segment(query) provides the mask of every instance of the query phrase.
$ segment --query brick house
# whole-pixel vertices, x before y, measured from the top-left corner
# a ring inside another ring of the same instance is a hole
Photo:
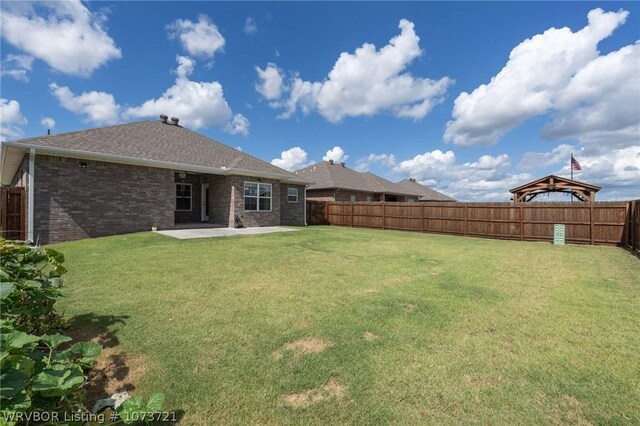
[[[305,225],[305,179],[178,125],[178,120],[161,116],[160,121],[144,121],[2,143],[0,170],[1,184],[13,187],[25,187],[27,195],[27,239],[41,244],[149,230],[153,224],[162,229],[209,224],[233,227],[239,222],[246,226]]]
[[[425,201],[421,199],[426,195],[440,194],[441,201],[452,199],[438,192],[419,184],[412,180],[412,184],[406,185],[403,181],[395,183],[369,172],[359,172],[349,168],[343,163],[338,164],[331,161],[323,161],[293,172],[298,176],[312,182],[307,188],[307,199],[321,201],[384,202],[410,202]]]

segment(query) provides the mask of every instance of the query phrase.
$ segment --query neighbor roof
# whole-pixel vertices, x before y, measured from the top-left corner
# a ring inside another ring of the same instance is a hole
[[[9,148],[35,149],[39,152],[46,154],[152,166],[180,170],[220,174],[247,174],[251,176],[267,177],[295,183],[309,183],[294,174],[181,126],[159,121],[141,121],[105,127],[25,139],[3,143]]]
[[[413,179],[405,179],[401,181],[396,183],[396,185],[403,188],[408,191],[410,190],[417,192],[420,196],[420,201],[456,201],[456,200],[446,195],[421,184],[417,182]]]
[[[423,194],[410,188],[404,188],[388,180],[369,172],[359,172],[349,168],[341,164],[324,161],[293,172],[297,175],[313,182],[308,188],[309,190],[320,189],[329,189],[338,188],[373,193],[381,193],[400,195],[410,195],[419,196]]]
[[[326,161],[323,161],[293,172],[298,176],[313,182],[307,189],[341,188],[367,192],[375,192],[370,183],[363,177],[361,173],[336,163],[332,164]]]

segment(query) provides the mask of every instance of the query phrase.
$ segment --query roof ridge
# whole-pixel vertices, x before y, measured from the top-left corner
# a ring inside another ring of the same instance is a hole
[[[59,136],[65,136],[70,135],[97,130],[107,129],[115,127],[146,123],[156,121],[154,120],[142,120],[138,121],[134,121],[123,123],[114,124],[97,127],[90,128],[79,130],[75,130],[64,132],[39,136],[35,136],[7,141],[5,142],[23,142],[35,140],[35,139],[52,138]]]

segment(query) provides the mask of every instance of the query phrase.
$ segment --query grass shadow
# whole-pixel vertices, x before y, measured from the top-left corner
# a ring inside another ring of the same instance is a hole
[[[113,325],[119,324],[124,325],[129,317],[128,315],[105,315],[84,314],[75,316],[67,321],[67,334],[71,336],[74,342],[91,341],[100,344],[104,348],[112,348],[119,345],[119,341],[116,334],[116,331],[112,330]]]

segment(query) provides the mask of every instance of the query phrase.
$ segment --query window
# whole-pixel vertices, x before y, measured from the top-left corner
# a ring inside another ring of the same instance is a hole
[[[192,184],[178,183],[176,185],[176,211],[192,211]]]
[[[367,201],[367,202],[371,202],[372,201],[372,197],[369,195],[366,197]]]
[[[350,198],[351,202],[356,202],[356,195],[351,195]]]
[[[288,202],[291,203],[297,203],[298,201],[298,189],[296,188],[288,188],[287,192]]]
[[[272,195],[272,185],[263,183],[251,182],[244,182],[244,211],[271,211]]]

